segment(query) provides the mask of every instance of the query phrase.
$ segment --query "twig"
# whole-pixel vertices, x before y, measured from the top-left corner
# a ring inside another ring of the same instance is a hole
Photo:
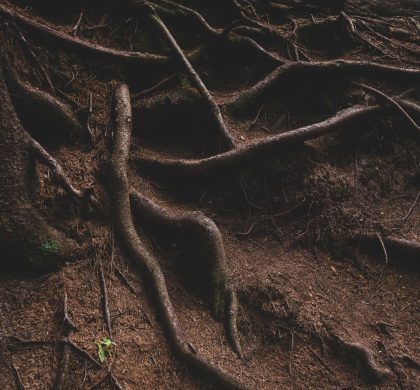
[[[377,233],[376,236],[378,239],[381,245],[385,258],[385,264],[388,264],[389,258],[388,259],[388,254],[383,241],[379,233]]]
[[[143,98],[158,90],[165,84],[175,78],[176,74],[177,73],[175,73],[170,76],[160,81],[152,87],[142,91],[136,94],[132,94],[131,97],[132,100],[136,100],[142,98]]]
[[[406,214],[401,220],[403,222],[410,216],[416,205],[420,197],[420,190],[417,194],[417,195],[414,202],[413,203]]]
[[[73,36],[76,36],[80,26],[80,24],[82,20],[84,14],[84,10],[82,9],[80,13],[80,15],[76,23],[72,29],[72,32]]]
[[[250,124],[247,129],[247,131],[249,131],[253,129],[254,129],[255,126],[257,122],[264,107],[264,105],[262,105],[258,111],[256,116],[252,122]]]
[[[90,144],[91,142],[92,148],[94,145],[94,136],[91,127],[91,121],[93,113],[93,96],[91,92],[89,92],[88,99],[88,108],[86,122],[86,129],[89,136]]]
[[[112,340],[112,331],[110,314],[108,300],[107,288],[103,270],[102,263],[101,259],[99,259],[99,264],[100,282],[102,293],[103,306],[104,316],[107,327],[108,332],[109,336]]]
[[[133,294],[137,295],[137,292],[132,284],[128,279],[124,273],[114,264],[113,263],[113,267],[121,281],[126,285]]]
[[[402,107],[398,102],[386,94],[373,87],[367,85],[359,82],[352,82],[356,85],[370,92],[371,92],[380,98],[391,104],[396,110],[402,114],[402,115],[408,122],[412,127],[420,133],[420,127]]]

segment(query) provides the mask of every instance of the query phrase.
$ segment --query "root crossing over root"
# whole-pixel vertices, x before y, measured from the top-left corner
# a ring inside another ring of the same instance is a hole
[[[236,389],[243,389],[248,388],[236,379],[208,361],[191,351],[190,345],[184,335],[179,321],[169,296],[165,279],[157,259],[148,252],[138,235],[134,225],[130,206],[128,177],[126,168],[128,159],[132,124],[131,107],[128,86],[119,84],[114,91],[114,131],[115,137],[110,166],[110,193],[116,230],[127,253],[140,268],[143,274],[150,284],[157,305],[157,309],[169,341],[177,355],[189,366],[223,388]]]

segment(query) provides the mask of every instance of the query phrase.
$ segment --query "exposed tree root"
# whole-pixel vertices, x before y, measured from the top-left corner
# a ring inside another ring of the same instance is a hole
[[[28,265],[38,269],[48,269],[63,261],[72,259],[80,254],[79,249],[75,242],[66,238],[62,233],[48,225],[38,212],[32,206],[33,197],[37,184],[34,180],[36,176],[33,152],[33,142],[21,125],[10,100],[8,91],[3,78],[3,73],[0,68],[0,143],[1,147],[0,160],[0,176],[3,182],[0,191],[0,224],[2,243],[5,249],[11,250],[10,254],[26,261]]]
[[[57,180],[64,190],[75,197],[80,199],[85,200],[98,210],[102,210],[100,203],[93,193],[91,189],[87,189],[81,190],[73,186],[70,180],[65,173],[58,161],[53,158],[38,142],[29,136],[29,141],[33,152],[37,159],[50,169]]]
[[[375,362],[373,351],[361,344],[357,342],[349,342],[335,335],[330,337],[330,341],[334,347],[338,347],[342,352],[349,355],[358,363],[368,376],[372,378],[376,382],[380,382],[386,379],[391,375],[391,371],[387,369],[381,367]]]
[[[189,212],[178,214],[164,209],[145,197],[141,195],[137,190],[131,189],[130,197],[132,209],[144,221],[169,228],[181,229],[185,232],[187,236],[193,239],[202,241],[201,248],[203,252],[199,255],[210,262],[211,270],[212,296],[211,301],[212,313],[215,319],[220,320],[224,319],[227,327],[227,332],[234,350],[242,357],[241,347],[238,339],[236,322],[237,316],[237,302],[236,297],[229,283],[223,241],[219,230],[213,221],[200,212]]]
[[[262,80],[244,91],[237,94],[233,100],[225,105],[233,112],[240,114],[255,106],[260,106],[263,99],[272,92],[277,89],[281,89],[282,84],[293,79],[310,76],[315,77],[323,75],[334,76],[332,75],[350,76],[354,76],[358,77],[372,74],[378,77],[378,75],[406,78],[418,82],[420,79],[420,69],[398,67],[371,62],[361,61],[349,61],[337,60],[335,61],[313,62],[302,62],[288,63],[281,66],[276,69]]]
[[[61,390],[64,386],[69,364],[70,358],[70,351],[71,349],[69,344],[65,342],[62,346],[62,353],[58,371],[55,382],[54,386],[54,390]],[[62,326],[63,338],[66,341],[73,333],[76,328],[69,316],[68,311],[68,303],[67,294],[64,290],[63,316]]]
[[[118,390],[123,390],[123,389],[116,377],[114,376],[110,370],[109,370],[107,374],[96,383],[92,386],[91,385],[90,390],[96,389],[97,388],[107,380],[109,379],[109,380],[114,387],[115,388]]]
[[[224,42],[234,47],[254,53],[271,62],[279,64],[284,61],[280,59],[280,58],[266,50],[254,40],[248,37],[237,34],[231,34],[236,23],[231,24],[223,29],[217,29],[209,25],[209,24],[201,14],[194,10],[181,4],[178,4],[172,1],[166,0],[162,0],[158,4],[153,3],[153,6],[159,14],[165,15],[171,17],[175,16],[183,19],[187,22],[194,24],[202,33],[205,39],[209,41],[210,44],[219,44]]]
[[[273,156],[287,146],[299,144],[304,141],[334,132],[353,121],[368,117],[379,110],[378,106],[365,107],[361,106],[354,106],[338,112],[336,115],[325,120],[277,135],[271,136],[252,144],[236,149],[200,160],[168,159],[154,159],[143,156],[135,157],[133,160],[143,169],[156,172],[157,174],[166,175],[169,179],[172,175],[181,176],[188,176],[211,175],[219,174],[225,171],[241,168],[243,165],[262,157]]]
[[[15,21],[16,22],[36,32],[45,34],[61,43],[90,55],[93,55],[97,57],[106,58],[124,63],[135,64],[164,64],[170,61],[168,57],[160,55],[148,53],[134,52],[125,51],[109,48],[74,37],[66,34],[34,20],[20,13],[4,4],[0,4],[0,14]],[[196,53],[191,55],[195,57]]]
[[[417,124],[397,101],[384,93],[373,87],[367,85],[363,83],[355,82],[354,84],[372,93],[391,105],[393,107],[400,113],[406,122],[412,127],[420,134],[420,126]]]
[[[221,386],[232,389],[242,389],[247,388],[231,376],[199,356],[192,352],[191,348],[182,331],[181,325],[177,317],[168,294],[166,283],[158,262],[146,249],[137,234],[130,209],[129,188],[126,167],[129,151],[131,128],[131,111],[128,87],[124,85],[118,85],[115,91],[114,100],[115,137],[110,166],[110,191],[116,228],[124,247],[134,262],[141,268],[151,285],[161,319],[170,343],[179,357],[191,367]]]
[[[240,358],[243,359],[244,357],[242,349],[240,342],[238,328],[237,329],[238,315],[238,306],[236,292],[232,290],[229,293],[229,298],[227,308],[228,306],[228,314],[227,318],[228,326],[228,336],[233,348]]]
[[[396,265],[403,265],[410,266],[414,268],[420,268],[420,243],[413,241],[401,238],[390,236],[381,237],[382,243],[386,251],[389,262]],[[359,238],[373,248],[384,249],[378,247],[379,243],[376,234],[363,234]]]
[[[247,24],[270,36],[275,38],[283,49],[287,49],[288,45],[288,41],[286,37],[285,37],[279,32],[275,29],[270,26],[266,25],[247,15],[243,8],[237,0],[232,0],[233,7],[237,10],[238,16],[243,21]]]
[[[54,96],[27,83],[21,81],[9,60],[6,54],[2,57],[6,73],[5,78],[12,102],[14,106],[18,116],[22,122],[24,127],[32,130],[41,138],[45,138],[48,143],[48,132],[46,136],[38,127],[46,128],[51,130],[49,137],[55,136],[55,139],[65,139],[67,142],[75,136],[80,137],[83,135],[82,127],[78,119],[71,109],[64,104]]]
[[[15,377],[16,382],[18,390],[25,390],[25,386],[24,386],[19,373],[13,361],[13,358],[11,358],[10,364],[14,375]]]
[[[159,28],[170,46],[176,54],[179,60],[183,65],[188,73],[194,85],[206,102],[214,118],[217,130],[221,138],[226,145],[226,147],[230,149],[234,147],[235,143],[225,124],[219,108],[203,82],[186,57],[176,41],[166,26],[156,13],[152,7],[150,7],[150,16]]]

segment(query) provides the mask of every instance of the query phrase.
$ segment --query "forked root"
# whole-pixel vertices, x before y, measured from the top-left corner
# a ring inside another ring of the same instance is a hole
[[[137,190],[131,189],[130,197],[132,209],[137,216],[148,223],[150,222],[156,225],[168,228],[181,229],[187,237],[195,236],[200,242],[201,253],[198,256],[206,258],[210,263],[211,275],[211,300],[212,314],[216,320],[225,320],[227,329],[226,331],[233,348],[238,355],[242,357],[241,347],[239,343],[236,321],[237,315],[237,300],[234,292],[229,284],[225,253],[222,236],[216,224],[209,218],[200,212],[193,212],[175,213],[163,208],[140,194]]]
[[[344,353],[348,355],[351,359],[355,360],[372,380],[377,383],[382,381],[389,377],[391,374],[390,370],[380,367],[376,362],[374,356],[373,351],[365,346],[357,342],[350,342],[343,339],[338,336],[334,335],[330,337],[330,343],[336,348],[340,349]]]
[[[131,258],[140,268],[150,284],[160,317],[170,343],[179,357],[187,364],[201,374],[224,388],[235,389],[243,389],[248,388],[230,375],[193,352],[183,333],[181,326],[172,304],[168,293],[165,279],[157,259],[149,253],[138,236],[134,224],[130,206],[128,178],[126,169],[129,152],[132,122],[129,90],[126,85],[118,85],[114,93],[114,131],[115,137],[110,166],[110,193],[116,230],[126,251]]]

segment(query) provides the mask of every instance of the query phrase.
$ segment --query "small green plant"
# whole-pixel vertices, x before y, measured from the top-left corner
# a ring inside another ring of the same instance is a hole
[[[42,243],[40,248],[42,253],[49,254],[53,254],[58,253],[59,249],[60,249],[60,245],[58,241],[52,239],[48,239]]]
[[[98,348],[98,356],[101,363],[103,363],[106,359],[106,355],[107,355],[112,358],[112,345],[114,345],[114,344],[108,337],[104,337],[103,339],[96,342],[96,344]]]

